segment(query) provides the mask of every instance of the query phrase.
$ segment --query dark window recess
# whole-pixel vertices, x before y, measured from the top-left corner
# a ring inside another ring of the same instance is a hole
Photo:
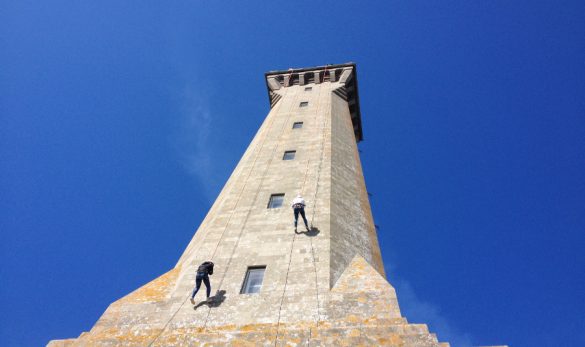
[[[255,266],[251,267],[248,267],[240,294],[250,294],[259,293],[261,289],[266,266]]]
[[[298,129],[303,127],[303,122],[295,122],[294,121],[293,126],[292,128],[294,129]]]
[[[274,208],[280,208],[283,204],[284,198],[284,194],[272,194],[270,197],[267,208],[271,209]]]
[[[296,151],[292,150],[294,151],[285,151],[283,156],[283,160],[293,160],[295,157]]]
[[[312,91],[312,87],[305,87],[304,90],[307,91]]]
[[[299,107],[307,107],[308,105],[308,101],[303,101],[302,103],[301,101]]]

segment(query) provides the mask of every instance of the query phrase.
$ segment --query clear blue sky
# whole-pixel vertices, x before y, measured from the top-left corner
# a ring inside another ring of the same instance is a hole
[[[412,322],[427,322],[440,338],[458,345],[507,343],[513,346],[585,346],[585,1],[467,1],[301,2],[234,2],[220,5],[215,1],[18,1],[0,3],[0,272],[0,346],[39,346],[54,338],[73,337],[91,328],[108,304],[173,267],[269,109],[263,76],[264,71],[353,61],[357,62],[365,141],[359,144],[389,281],[396,286],[404,313]]]

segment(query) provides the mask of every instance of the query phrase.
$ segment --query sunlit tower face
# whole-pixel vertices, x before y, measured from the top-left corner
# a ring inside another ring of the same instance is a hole
[[[128,345],[132,346],[209,345],[341,345],[345,344],[431,346],[440,345],[424,325],[410,325],[401,316],[394,289],[386,279],[356,143],[363,139],[355,63],[309,68],[269,72],[265,74],[270,109],[266,118],[176,265],[172,270],[110,305],[91,331],[69,342],[82,345]],[[189,300],[198,266],[206,260],[216,264],[211,279],[212,299],[205,302],[204,289],[198,293],[193,304]],[[295,232],[292,201],[299,193],[304,200],[308,231],[299,216],[299,230]],[[55,340],[55,346],[65,342]]]

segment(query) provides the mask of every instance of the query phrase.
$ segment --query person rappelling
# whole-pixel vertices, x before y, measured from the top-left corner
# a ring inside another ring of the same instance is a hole
[[[294,213],[294,222],[295,232],[297,232],[297,229],[298,219],[299,213],[302,217],[308,233],[310,230],[305,214],[305,210],[304,209],[306,205],[305,201],[301,195],[300,192],[293,200],[291,204],[292,209],[293,207]]]
[[[198,267],[196,277],[196,285],[192,293],[190,301],[194,305],[194,298],[201,286],[202,281],[205,284],[206,288],[207,301],[209,301],[211,291],[211,287],[210,283],[209,276],[213,274],[213,270],[214,264],[210,261],[205,261]]]

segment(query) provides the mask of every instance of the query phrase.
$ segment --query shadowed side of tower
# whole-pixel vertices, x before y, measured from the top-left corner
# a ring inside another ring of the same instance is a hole
[[[110,305],[92,329],[75,339],[51,341],[50,346],[90,346],[267,345],[343,345],[442,346],[424,325],[410,324],[401,316],[394,289],[386,279],[356,143],[362,139],[357,79],[355,63],[269,72],[266,77],[271,110],[174,269]],[[197,294],[195,306],[188,302],[198,265],[207,259],[215,262],[215,273],[211,276],[213,301],[203,302],[204,294]],[[310,231],[295,233],[290,202],[299,192],[305,199]]]

